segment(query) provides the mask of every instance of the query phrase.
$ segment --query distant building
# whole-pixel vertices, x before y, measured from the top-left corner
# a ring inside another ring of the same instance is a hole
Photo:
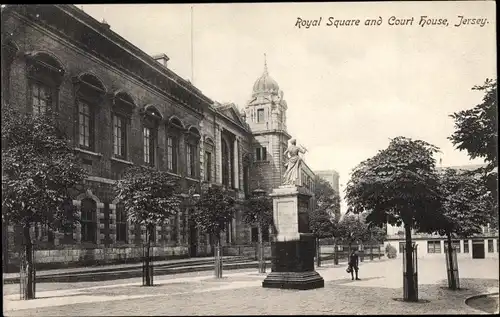
[[[483,228],[483,232],[469,239],[454,239],[452,243],[457,248],[457,252],[463,256],[475,258],[489,258],[493,257],[498,258],[499,242],[499,235],[498,230],[493,230],[488,226]],[[412,239],[417,244],[418,256],[422,256],[444,254],[446,242],[445,237],[435,234],[416,233],[414,229],[412,232]],[[387,224],[387,240],[384,245],[390,244],[397,248],[399,253],[402,253],[405,241],[405,235],[403,226],[394,226]],[[451,168],[460,171],[471,171],[486,166],[486,164],[477,164],[473,165],[453,166],[437,167],[438,171],[447,168]]]
[[[339,174],[337,171],[333,170],[324,170],[322,171],[315,171],[314,174],[324,180],[328,182],[332,187],[335,192],[340,195]],[[334,215],[336,219],[340,219],[341,217],[341,209],[339,206],[339,210],[335,211],[335,215]]]

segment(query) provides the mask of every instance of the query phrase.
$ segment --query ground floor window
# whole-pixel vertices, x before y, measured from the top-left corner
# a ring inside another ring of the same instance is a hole
[[[427,249],[428,253],[441,253],[441,241],[428,241],[427,244]]]
[[[469,253],[469,240],[464,240],[464,245],[463,252],[465,253]]]
[[[488,242],[488,253],[493,253],[494,251],[494,246],[493,242],[495,242],[491,239],[490,239],[486,242]]]

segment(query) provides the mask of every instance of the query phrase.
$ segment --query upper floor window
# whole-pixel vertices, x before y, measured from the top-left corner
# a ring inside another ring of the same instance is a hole
[[[266,121],[264,119],[264,109],[258,109],[257,112],[257,121],[258,123]]]
[[[185,131],[184,124],[177,117],[173,116],[168,120],[167,131],[167,146],[166,150],[167,162],[167,170],[173,173],[178,173],[179,149],[179,142],[182,131]]]
[[[255,160],[258,161],[266,161],[267,159],[267,151],[266,147],[257,147],[255,150]]]
[[[162,118],[160,112],[153,106],[149,105],[142,109],[143,119],[143,159],[145,164],[152,166],[156,165],[156,154],[157,156],[156,145],[158,125]]]
[[[126,159],[127,157],[128,128],[130,119],[134,108],[135,108],[135,104],[132,98],[127,93],[123,92],[116,92],[113,101],[113,152],[114,156],[119,158]]]
[[[144,161],[145,163],[150,165],[154,165],[154,140],[153,136],[152,129],[148,127],[143,127],[143,143]]]
[[[43,114],[49,109],[53,109],[57,105],[58,89],[63,79],[65,72],[60,62],[53,56],[47,53],[41,52],[27,53],[27,66],[29,94],[29,105],[34,115]]]
[[[200,137],[200,132],[194,127],[188,129],[186,144],[186,148],[187,176],[195,179],[198,175],[198,171],[199,165],[197,162],[199,161],[197,152],[198,150],[198,145]]]
[[[205,180],[209,182],[213,181],[212,180],[212,153],[207,151],[205,153]]]
[[[52,97],[51,98],[52,92],[50,87],[41,83],[37,81],[31,81],[31,90],[32,102],[33,114],[37,115],[38,114],[44,114],[47,109],[51,107]]]
[[[95,141],[96,130],[98,127],[95,121],[106,92],[106,89],[100,80],[92,74],[84,73],[74,78],[76,93],[77,107],[78,129],[78,145],[83,148],[90,150],[96,150]]]
[[[168,136],[167,137],[167,167],[168,171],[175,173],[177,173],[177,167],[178,145],[178,139],[176,136],[170,135]]]

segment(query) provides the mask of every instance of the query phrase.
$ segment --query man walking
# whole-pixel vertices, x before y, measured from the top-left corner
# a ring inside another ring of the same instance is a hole
[[[357,280],[361,280],[358,278],[359,262],[359,257],[356,252],[356,251],[353,250],[350,255],[348,264],[350,273],[351,273],[352,280],[354,280],[354,272],[355,274],[355,279]]]

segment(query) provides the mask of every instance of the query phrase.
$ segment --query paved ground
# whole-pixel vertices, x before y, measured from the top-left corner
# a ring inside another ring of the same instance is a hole
[[[395,300],[402,297],[402,264],[400,259],[380,261],[366,261],[360,264],[360,281],[352,281],[345,271],[345,266],[327,265],[317,269],[325,280],[325,288],[307,291],[299,291],[261,288],[261,284],[266,274],[257,274],[255,270],[233,271],[227,273],[223,279],[219,280],[214,279],[209,272],[160,277],[155,280],[158,285],[153,287],[139,287],[140,279],[103,282],[64,284],[39,284],[37,292],[37,300],[19,301],[16,288],[4,288],[4,294],[12,294],[4,296],[4,314],[8,316],[50,316],[143,315],[217,315],[296,314],[300,315],[315,314],[476,314],[481,312],[464,304],[466,297],[483,293],[498,292],[498,259],[477,260],[469,259],[461,259],[459,263],[462,290],[453,292],[446,289],[444,258],[423,259],[419,261],[419,298],[429,301],[421,303],[407,303]]]

